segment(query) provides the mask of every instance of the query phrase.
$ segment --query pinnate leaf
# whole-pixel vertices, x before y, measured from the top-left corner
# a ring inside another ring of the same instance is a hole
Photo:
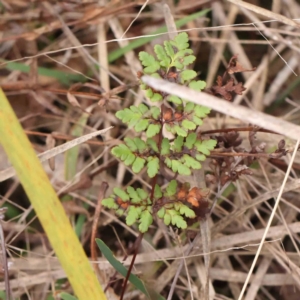
[[[173,47],[172,46],[170,41],[165,41],[164,43],[164,47],[167,54],[170,58],[173,58],[175,54],[174,51]]]
[[[166,210],[163,206],[157,213],[157,215],[159,218],[163,218],[165,216]]]
[[[103,199],[101,203],[102,203],[103,206],[108,208],[111,209],[117,209],[118,207],[118,205],[116,204],[114,199],[112,198],[106,198],[104,199]]]
[[[178,172],[180,175],[184,175],[186,176],[191,175],[191,170],[185,165],[181,163],[179,163],[178,168]]]
[[[196,160],[192,157],[186,154],[184,154],[182,159],[184,160],[184,164],[188,167],[194,169],[201,169],[201,164]]]
[[[191,133],[187,136],[185,141],[185,145],[188,149],[192,149],[197,139],[197,135],[194,131],[193,133]]]
[[[137,208],[139,207],[131,206],[130,206],[128,210],[127,216],[126,219],[126,224],[129,226],[133,225],[135,222],[136,224],[136,222],[139,217],[141,213],[141,211]]]
[[[168,185],[165,192],[166,192],[166,195],[170,197],[171,196],[175,195],[176,194],[177,186],[177,181],[175,180],[171,180]]]
[[[183,83],[192,79],[196,77],[197,75],[197,73],[195,71],[191,70],[185,70],[180,73],[181,79]]]
[[[212,139],[208,140],[198,141],[195,143],[196,149],[200,152],[201,152],[206,155],[208,155],[210,154],[210,150],[213,150],[215,147],[217,143],[217,141],[215,140],[211,140]]]
[[[132,165],[132,169],[134,173],[139,173],[142,169],[143,168],[145,163],[145,159],[138,157],[137,157]]]
[[[120,188],[117,188],[117,187],[113,189],[114,194],[121,198],[124,201],[128,201],[129,199],[129,195],[124,191]]]
[[[139,195],[136,191],[135,189],[130,186],[128,187],[127,188],[127,192],[129,196],[131,199],[130,201],[134,203],[138,203],[142,200],[141,199]]]
[[[167,227],[171,222],[171,215],[170,215],[167,213],[165,213],[164,218],[164,223]]]
[[[140,216],[140,223],[139,228],[140,232],[144,233],[148,231],[149,227],[152,223],[153,222],[153,218],[149,211],[147,210],[146,210],[142,212]]]
[[[189,87],[194,90],[196,91],[200,91],[204,89],[206,86],[206,82],[204,81],[200,81],[202,80],[197,81],[193,80],[195,81],[191,81],[189,84]]]
[[[156,157],[150,157],[147,165],[148,169],[147,172],[149,177],[152,178],[156,175],[157,175],[159,168],[159,159]]]
[[[160,61],[160,65],[164,67],[168,67],[170,65],[171,61],[169,57],[167,55],[164,49],[161,45],[155,45],[154,50],[159,61]]]
[[[150,147],[153,151],[157,152],[159,151],[158,148],[157,144],[152,138],[148,138],[146,142]]]
[[[179,211],[181,215],[185,215],[188,218],[195,218],[196,216],[194,211],[187,206],[185,205],[181,205],[180,209]]]
[[[156,184],[155,186],[154,195],[155,198],[158,199],[162,197],[162,192],[160,187]]]
[[[176,46],[178,49],[179,50],[187,49],[189,47],[188,40],[188,34],[185,32],[181,32],[183,33],[180,33],[176,36],[174,40],[176,44]]]
[[[145,119],[141,119],[143,120],[138,121],[136,125],[135,126],[135,130],[136,132],[140,132],[146,130],[149,124],[149,120]]]
[[[146,132],[146,135],[149,139],[150,138],[154,136],[159,133],[161,126],[160,124],[150,124]]]
[[[207,116],[210,112],[210,108],[208,108],[204,106],[196,105],[195,108],[195,115],[200,118],[203,118]]]
[[[161,146],[161,155],[169,155],[170,153],[170,143],[168,139],[167,138],[163,138]]]
[[[183,143],[183,137],[181,136],[177,136],[175,140],[174,141],[173,150],[176,152],[180,152],[182,151]]]
[[[158,61],[156,61],[154,57],[146,52],[143,51],[139,53],[139,58],[142,63],[143,66],[145,66],[144,71],[146,74],[150,74],[155,72],[160,69],[160,65]]]
[[[139,188],[136,190],[139,195],[141,199],[145,200],[148,196],[148,193],[143,190],[144,189]]]
[[[187,131],[186,131],[181,127],[178,125],[176,125],[173,127],[175,131],[179,136],[186,137],[187,135]]]
[[[162,95],[158,93],[154,93],[152,97],[150,97],[150,100],[153,102],[157,102],[162,100]]]
[[[185,129],[190,130],[194,130],[196,127],[195,123],[194,123],[191,121],[186,119],[182,121],[182,125]]]
[[[174,95],[170,95],[170,97],[169,95],[167,99],[170,103],[171,102],[175,104],[180,105],[182,104],[182,100],[178,97]]]
[[[178,215],[172,215],[172,225],[174,225],[179,228],[185,229],[187,228],[187,224],[185,220],[184,220],[182,216]]]

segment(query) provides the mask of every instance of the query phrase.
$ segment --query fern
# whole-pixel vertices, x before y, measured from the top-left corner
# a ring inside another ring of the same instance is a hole
[[[169,101],[169,107],[161,103],[155,106],[148,107],[143,103],[137,106],[131,106],[117,112],[115,116],[141,136],[133,138],[126,137],[123,143],[114,147],[111,153],[131,169],[133,173],[139,173],[145,168],[150,179],[161,175],[161,168],[168,169],[175,174],[184,175],[191,175],[194,170],[201,169],[203,162],[216,145],[216,140],[202,138],[197,132],[198,128],[203,124],[203,119],[210,113],[210,109],[194,104],[176,96],[158,92],[141,82],[141,88],[145,91],[145,95],[151,102],[158,102]],[[102,201],[103,206],[115,210],[117,214],[126,216],[126,224],[130,226],[137,225],[140,232],[148,231],[155,218],[160,218],[168,225],[183,229],[187,228],[188,219],[198,219],[196,208],[200,207],[207,195],[206,191],[194,187],[190,188],[189,183],[179,184],[176,180],[172,180],[163,191],[156,183],[152,192],[139,188],[127,187],[126,191],[115,187],[112,195]],[[188,37],[187,33],[181,33],[173,40],[165,41],[163,46],[157,44],[154,48],[155,56],[143,51],[139,53],[139,58],[143,66],[143,73],[187,86],[199,92],[205,88],[206,82],[196,79],[197,73],[186,68],[196,60],[193,51],[189,48]],[[163,128],[173,134],[175,138],[170,140],[162,135]]]

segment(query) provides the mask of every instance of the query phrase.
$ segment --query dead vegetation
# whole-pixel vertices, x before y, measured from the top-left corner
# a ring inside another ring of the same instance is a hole
[[[132,271],[167,299],[298,299],[300,286],[299,257],[299,155],[292,159],[299,122],[299,71],[299,22],[300,4],[293,0],[281,1],[227,1],[166,1],[176,22],[207,8],[212,9],[202,17],[192,18],[176,29],[187,31],[197,58],[194,69],[207,84],[207,92],[232,105],[229,114],[212,112],[202,128],[202,134],[216,137],[219,146],[211,153],[211,163],[205,166],[206,175],[197,173],[188,180],[196,185],[205,185],[211,189],[210,203],[217,199],[213,212],[201,228],[202,239],[198,223],[185,232],[176,232],[158,221],[144,237]],[[44,162],[45,168],[88,255],[99,269],[99,279],[112,299],[118,299],[122,286],[122,279],[90,244],[91,236],[101,238],[121,261],[126,255],[125,266],[129,267],[138,234],[136,228],[129,228],[122,219],[101,208],[99,199],[103,196],[103,181],[108,183],[108,195],[114,187],[140,186],[151,187],[143,172],[136,175],[110,155],[109,148],[120,143],[125,134],[132,134],[115,116],[115,111],[143,102],[143,93],[138,89],[137,74],[142,68],[137,57],[139,50],[151,51],[153,45],[168,39],[168,34],[158,34],[157,30],[166,24],[171,36],[173,23],[163,12],[163,1],[34,1],[13,0],[1,2],[0,84],[9,99],[36,151],[41,155],[75,138],[114,126],[103,133],[101,137],[75,143],[71,149],[56,151],[55,158]],[[1,221],[5,237],[9,266],[10,287],[15,299],[59,299],[60,291],[73,292],[28,201],[2,150],[0,156],[0,193],[2,206],[7,207],[5,222]],[[239,119],[238,105],[244,106],[261,117],[254,125],[245,118]],[[124,299],[144,299],[141,294],[129,286]],[[249,282],[245,294],[241,294],[245,282]],[[278,119],[269,119],[260,113],[272,115]],[[5,290],[4,273],[0,289]],[[274,209],[275,199],[280,199],[278,207]],[[227,187],[220,191],[218,182]],[[248,273],[253,265],[253,274]],[[98,253],[97,265],[94,258]]]

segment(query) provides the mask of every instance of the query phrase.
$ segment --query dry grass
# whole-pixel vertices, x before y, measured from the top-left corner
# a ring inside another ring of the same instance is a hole
[[[257,133],[258,142],[265,142],[270,149],[284,136],[292,155],[299,133],[299,78],[295,75],[300,73],[298,62],[300,53],[298,22],[300,7],[296,0],[272,1],[255,0],[246,2],[234,0],[222,1],[179,1],[176,5],[171,1],[37,1],[12,0],[1,2],[0,85],[4,90],[37,152],[41,155],[54,145],[58,146],[73,138],[114,126],[100,138],[90,140],[64,153],[55,154],[55,170],[51,169],[47,161],[43,163],[54,187],[65,204],[65,209],[88,255],[91,256],[90,243],[93,220],[101,183],[105,180],[109,185],[108,195],[114,187],[132,185],[150,187],[148,178],[143,172],[137,175],[114,159],[109,153],[110,147],[120,142],[124,136],[134,134],[130,129],[124,128],[114,115],[119,109],[144,102],[142,93],[136,85],[136,74],[141,68],[137,55],[139,50],[151,51],[153,44],[162,42],[169,35],[158,35],[155,40],[136,49],[132,48],[118,58],[113,57],[117,49],[131,45],[139,37],[146,37],[165,23],[163,3],[167,3],[175,21],[205,8],[213,9],[207,16],[189,22],[181,29],[188,32],[197,58],[195,69],[210,87],[214,83],[218,74],[222,74],[231,56],[237,54],[240,62],[247,70],[257,66],[256,71],[242,73],[236,78],[248,88],[242,96],[237,96],[232,104],[225,102],[214,107],[221,113],[213,113],[204,125],[203,130],[248,126],[250,122],[281,134]],[[299,299],[300,288],[299,249],[300,224],[299,220],[300,162],[298,153],[293,159],[290,155],[275,164],[267,158],[261,158],[253,176],[246,176],[229,186],[222,196],[202,233],[210,235],[206,246],[200,236],[191,244],[185,235],[174,231],[160,223],[155,223],[143,239],[141,248],[136,260],[134,271],[166,298],[173,299],[289,299]],[[0,185],[1,205],[8,207],[3,227],[9,261],[14,263],[10,268],[10,286],[16,299],[60,299],[56,294],[63,290],[71,293],[71,289],[41,227],[18,181],[9,170],[9,163],[0,148]],[[135,228],[129,228],[122,220],[102,209],[99,221],[97,234],[120,259],[129,251],[138,234]],[[105,276],[101,280],[104,286],[115,270],[100,256],[98,262],[94,261]],[[109,291],[111,299],[118,299],[122,280],[116,280]],[[144,299],[142,295],[128,287],[125,299]],[[167,24],[172,32],[172,18],[168,15]],[[211,201],[217,192],[216,187],[212,186]],[[209,280],[207,285],[206,267],[209,262]],[[3,275],[0,290],[6,289]],[[128,267],[132,255],[123,263]],[[50,133],[53,139],[47,143],[46,138]],[[249,147],[245,133],[245,147]],[[200,232],[199,226],[193,231]]]

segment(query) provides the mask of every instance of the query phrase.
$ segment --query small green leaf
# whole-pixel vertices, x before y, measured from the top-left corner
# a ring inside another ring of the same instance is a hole
[[[177,172],[178,170],[178,169],[180,162],[176,160],[171,160],[172,170],[173,172]]]
[[[146,52],[143,51],[139,53],[139,58],[143,66],[145,66],[144,71],[145,73],[150,74],[155,72],[160,69],[160,65],[158,61],[156,61],[154,57]]]
[[[146,136],[149,138],[153,137],[154,136],[160,132],[161,125],[159,124],[150,124],[146,132]]]
[[[150,88],[145,91],[145,95],[148,99],[149,98],[153,97],[153,93],[154,94],[152,89]]]
[[[195,61],[196,57],[193,55],[187,55],[189,56],[185,56],[183,59],[183,65],[186,66],[190,65],[191,64]]]
[[[129,199],[129,197],[127,193],[120,188],[117,188],[117,187],[113,189],[114,194],[121,198],[124,201],[128,201]]]
[[[152,178],[156,175],[157,175],[159,168],[159,159],[156,157],[149,157],[149,161],[147,165],[148,169],[147,172],[149,177]]]
[[[200,118],[203,118],[207,116],[210,112],[210,108],[208,108],[204,106],[196,105],[195,108],[195,115]]]
[[[197,128],[196,127],[195,123],[194,123],[191,121],[186,119],[182,121],[182,125],[185,129],[189,130],[193,130]]]
[[[190,80],[196,77],[197,75],[197,73],[195,71],[191,70],[185,70],[181,72],[180,75],[182,82],[185,82]]]
[[[197,116],[193,116],[192,121],[193,119],[193,121],[196,125],[201,126],[203,123],[203,121],[199,118]]]
[[[127,192],[129,196],[131,199],[130,203],[131,202],[134,203],[138,203],[142,200],[141,199],[139,195],[136,191],[135,189],[130,186],[127,187]]]
[[[182,70],[184,67],[184,65],[178,60],[176,60],[176,62],[175,60],[173,64],[175,68],[176,66],[176,69]]]
[[[206,160],[206,156],[202,154],[198,154],[198,152],[195,156],[195,158],[199,161],[205,161]]]
[[[171,61],[169,57],[167,55],[164,49],[161,45],[155,45],[154,48],[154,50],[159,61],[160,61],[160,65],[164,67],[168,67],[170,65]]]
[[[210,154],[210,150],[213,150],[215,147],[217,143],[217,141],[215,140],[204,140],[202,141],[197,141],[195,144],[196,149],[206,155],[208,155]]]
[[[164,223],[166,226],[170,226],[169,225],[171,222],[171,216],[167,213],[165,213],[164,218]]]
[[[174,225],[179,228],[185,229],[187,228],[187,224],[185,220],[184,220],[182,216],[178,215],[173,215],[172,218],[172,225]]]
[[[168,168],[171,168],[172,164],[172,162],[170,158],[166,157],[164,162]]]
[[[115,211],[116,215],[120,216],[120,217],[124,215],[125,211],[121,208],[120,208]]]
[[[174,50],[170,42],[171,41],[165,41],[164,44],[165,50],[169,57],[172,58],[173,58],[175,54],[174,55]]]
[[[188,36],[186,32],[181,32],[183,33],[180,33],[176,36],[174,40],[176,43],[176,45],[179,51],[180,50],[187,49],[189,47],[188,40]]]
[[[138,150],[136,145],[133,139],[127,138],[128,137],[124,138],[124,140],[126,144],[129,148],[130,150],[134,152]]]
[[[132,169],[134,173],[139,173],[142,169],[143,168],[145,163],[145,159],[138,157],[137,157],[132,166]]]
[[[173,150],[176,152],[180,152],[182,151],[183,143],[183,137],[181,136],[177,136],[175,140],[174,141]]]
[[[134,141],[140,153],[141,152],[142,152],[146,150],[147,148],[147,146],[145,142],[139,138],[134,138]]]
[[[157,102],[162,100],[162,95],[158,93],[154,93],[152,97],[149,99],[153,102]]]
[[[170,197],[171,196],[175,195],[176,194],[177,186],[177,181],[175,180],[171,180],[168,185],[166,189],[166,196]]]
[[[194,90],[196,91],[200,91],[204,89],[206,86],[206,82],[204,81],[198,80],[200,81],[192,81],[189,83],[189,87]]]
[[[149,145],[152,150],[158,153],[159,150],[158,149],[157,143],[151,138],[148,138],[146,142],[147,144],[148,145]]]
[[[138,208],[134,206],[130,206],[128,210],[128,211],[126,219],[126,224],[129,226],[133,225],[134,224],[135,224],[141,213],[141,212]]]
[[[157,215],[159,218],[163,218],[165,216],[166,210],[163,206],[157,213]]]
[[[178,125],[176,125],[173,127],[175,131],[179,136],[186,137],[187,135],[187,131],[186,131]]]
[[[185,205],[181,205],[180,209],[179,211],[181,215],[185,215],[188,218],[195,218],[196,216],[194,211],[187,206]]]
[[[192,157],[186,154],[184,154],[182,158],[184,160],[184,164],[188,167],[194,169],[201,169],[201,164],[196,160]]]
[[[170,95],[169,97],[168,95],[167,101],[171,102],[178,105],[182,104],[182,100],[178,97],[174,95]]]
[[[136,158],[136,157],[133,153],[129,153],[126,158],[127,159],[123,160],[125,165],[128,166],[132,165]]]
[[[149,111],[149,109],[145,104],[141,103],[140,105],[139,103],[138,109],[139,111],[142,115]]]
[[[168,139],[167,138],[163,138],[161,146],[161,155],[169,155],[170,153],[170,143]]]
[[[135,130],[136,132],[140,132],[146,130],[146,128],[147,128],[149,124],[149,120],[145,119],[141,119],[135,126]]]
[[[191,175],[191,171],[187,166],[180,163],[179,162],[178,168],[178,172],[180,175],[184,175],[186,176]]]
[[[194,132],[192,133],[191,133],[186,137],[185,144],[184,144],[188,149],[192,149],[195,142],[196,142],[197,138],[197,134]]]
[[[153,222],[153,218],[149,211],[147,210],[146,210],[142,212],[140,218],[140,223],[139,228],[140,232],[144,233],[148,231],[149,227],[152,223]]]
[[[144,189],[139,188],[136,190],[142,200],[144,200],[148,197],[148,193],[143,190]]]
[[[151,112],[152,117],[156,120],[158,120],[160,116],[161,111],[160,111],[159,107],[153,106],[152,106],[150,110]]]
[[[190,113],[194,111],[195,105],[195,104],[191,102],[187,102],[185,106],[184,110],[186,113]]]
[[[155,186],[154,195],[155,198],[158,199],[162,197],[162,192],[160,187],[156,184]]]
[[[103,206],[108,208],[111,209],[115,209],[115,211],[118,207],[118,205],[116,204],[114,199],[112,198],[106,198],[101,201],[101,202]]]

